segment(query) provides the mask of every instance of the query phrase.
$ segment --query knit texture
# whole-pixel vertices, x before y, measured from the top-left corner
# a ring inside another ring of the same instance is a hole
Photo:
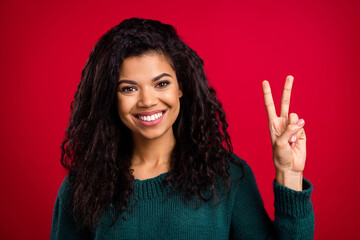
[[[281,185],[273,181],[275,200],[275,222],[271,220],[266,212],[252,171],[245,161],[240,159],[245,168],[245,175],[236,185],[236,180],[242,176],[241,167],[231,164],[230,172],[232,181],[231,190],[222,198],[219,206],[211,201],[199,206],[195,201],[185,202],[182,194],[178,192],[169,196],[172,190],[163,183],[167,173],[145,180],[137,180],[133,182],[135,198],[130,200],[129,211],[125,213],[126,221],[120,218],[111,228],[112,218],[109,210],[104,214],[95,232],[94,239],[203,239],[210,240],[233,239],[313,239],[314,229],[314,215],[310,198],[312,187],[311,183],[304,178],[303,183],[303,191],[297,192]],[[76,231],[76,227],[72,212],[70,184],[66,176],[59,190],[54,209],[51,236],[51,240],[61,240],[82,239]]]

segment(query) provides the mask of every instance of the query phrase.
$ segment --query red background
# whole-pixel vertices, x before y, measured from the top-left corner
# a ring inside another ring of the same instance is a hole
[[[266,79],[270,81],[278,112],[283,85],[287,74],[292,74],[295,78],[290,112],[295,112],[306,121],[305,127],[308,140],[308,156],[304,176],[315,185],[312,197],[316,218],[315,239],[355,239],[358,234],[360,196],[357,189],[359,182],[357,174],[360,167],[358,142],[360,133],[359,121],[360,87],[359,75],[360,63],[360,1],[187,1],[82,1],[65,0],[57,2],[48,1],[2,0],[0,4],[0,71],[1,147],[0,190],[0,234],[2,239],[49,239],[53,206],[58,189],[66,173],[60,164],[60,146],[69,117],[69,107],[80,79],[80,73],[93,46],[103,33],[127,17],[153,18],[174,25],[185,41],[202,56],[210,82],[215,87],[227,113],[235,152],[252,166],[267,210],[273,216],[273,202],[272,183],[274,176],[271,147],[260,81]]]

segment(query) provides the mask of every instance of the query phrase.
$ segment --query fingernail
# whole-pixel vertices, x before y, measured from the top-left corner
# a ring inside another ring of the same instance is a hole
[[[299,126],[302,126],[304,124],[304,120],[303,119],[299,119],[301,120],[298,120],[296,124]]]
[[[295,135],[293,135],[290,140],[291,142],[295,142],[296,140],[296,139]]]

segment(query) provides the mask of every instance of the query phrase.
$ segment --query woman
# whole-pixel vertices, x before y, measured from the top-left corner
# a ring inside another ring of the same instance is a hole
[[[281,116],[277,118],[268,82],[262,82],[273,148],[276,178],[274,182],[275,204],[275,223],[270,220],[264,208],[252,171],[245,161],[233,154],[225,114],[214,90],[209,86],[204,72],[202,59],[179,38],[173,27],[157,21],[133,18],[122,22],[104,35],[95,46],[82,73],[82,78],[71,106],[71,116],[62,147],[62,165],[70,171],[59,191],[54,210],[51,239],[250,239],[313,239],[314,219],[310,198],[312,186],[302,175],[306,156],[304,124],[295,114],[288,115],[290,95],[293,80],[291,76],[287,77],[281,106]]]

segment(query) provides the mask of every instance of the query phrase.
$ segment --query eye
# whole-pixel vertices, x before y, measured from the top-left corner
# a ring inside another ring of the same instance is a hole
[[[136,91],[136,88],[131,86],[128,86],[120,88],[120,92],[131,92]]]
[[[170,82],[168,81],[163,81],[159,82],[157,85],[156,83],[156,87],[163,88],[170,84]]]

